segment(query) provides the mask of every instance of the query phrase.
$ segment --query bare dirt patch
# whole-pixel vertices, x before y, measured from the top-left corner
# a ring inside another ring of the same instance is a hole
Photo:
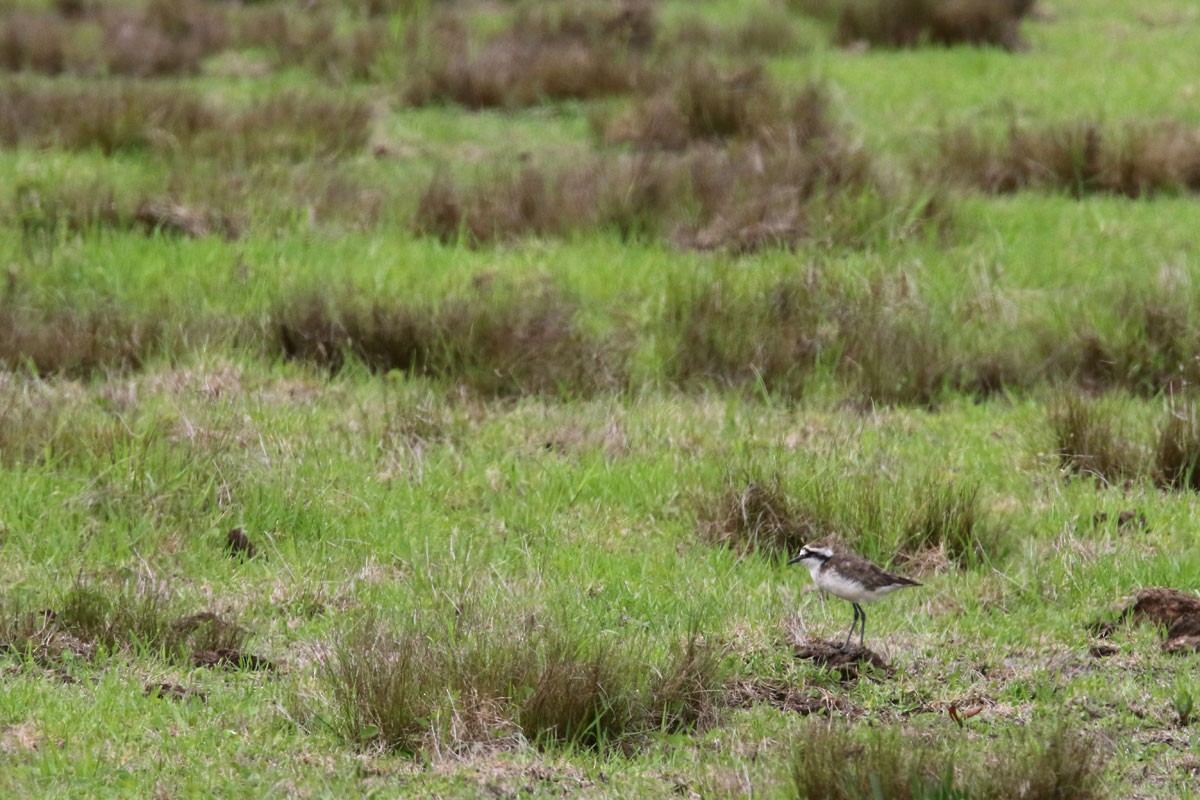
[[[197,699],[202,702],[208,701],[205,693],[190,689],[180,685],[167,682],[154,682],[145,684],[143,689],[145,696],[178,701],[190,699]]]
[[[1132,601],[1123,609],[1114,621],[1096,620],[1089,627],[1091,631],[1102,638],[1110,636],[1118,626],[1125,623],[1136,624],[1147,622],[1165,628],[1165,638],[1162,647],[1165,652],[1174,653],[1189,652],[1200,649],[1200,596],[1165,587],[1151,587],[1139,591]]]
[[[215,650],[202,650],[194,651],[191,655],[191,662],[193,666],[207,668],[221,668],[229,670],[248,671],[260,671],[275,672],[277,668],[273,661],[233,648],[219,648]]]
[[[782,681],[753,679],[732,681],[727,687],[724,701],[729,707],[744,708],[757,704],[764,704],[777,709],[805,716],[815,714],[829,716],[836,713],[849,717],[863,716],[865,710],[843,696],[823,691],[802,691]]]
[[[865,647],[852,645],[844,649],[838,645],[824,640],[811,639],[793,644],[796,658],[810,661],[823,668],[837,673],[843,682],[852,682],[861,677],[875,678],[884,677],[892,677],[894,671],[880,655]]]

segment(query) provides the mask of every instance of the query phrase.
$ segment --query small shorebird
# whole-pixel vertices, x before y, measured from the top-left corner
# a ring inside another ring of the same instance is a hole
[[[864,642],[866,615],[860,604],[877,601],[899,588],[923,585],[913,580],[887,572],[865,558],[849,553],[836,553],[829,547],[818,545],[806,545],[787,564],[802,563],[808,568],[814,581],[821,590],[853,603],[854,613],[851,628],[841,649],[848,647],[854,631],[860,620],[860,648]]]

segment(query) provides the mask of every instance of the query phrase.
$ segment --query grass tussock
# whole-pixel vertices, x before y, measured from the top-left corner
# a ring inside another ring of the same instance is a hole
[[[839,338],[841,345],[839,369],[856,383],[860,402],[873,405],[909,405],[934,406],[947,388],[956,381],[949,340],[942,334],[933,309],[919,296],[903,274],[898,280],[876,280],[871,283],[867,293],[838,311]]]
[[[180,616],[178,601],[160,587],[132,584],[112,585],[102,582],[78,580],[46,608],[34,610],[28,602],[6,597],[0,622],[0,650],[30,655],[41,662],[53,662],[72,657],[88,658],[123,653],[157,656],[180,663],[188,663],[192,653],[199,651],[234,651],[243,646],[250,634],[245,629],[212,613]]]
[[[942,479],[926,480],[915,492],[914,508],[902,541],[901,552],[910,558],[919,559],[924,554],[932,551],[941,554],[952,563],[964,568],[970,568],[989,561],[997,552],[999,541],[998,533],[989,520],[981,499],[981,487],[974,483],[958,483]]]
[[[885,481],[869,474],[853,474],[826,467],[787,482],[778,474],[768,477],[746,470],[728,472],[719,491],[696,495],[697,531],[702,540],[743,554],[758,552],[770,558],[790,557],[806,544],[821,542],[844,547],[885,564],[895,558],[968,568],[980,567],[1000,552],[1001,533],[981,499],[982,489],[975,483],[958,483],[942,477],[926,476],[903,482]]]
[[[412,621],[394,629],[368,617],[341,638],[321,668],[339,730],[351,742],[359,746],[379,745],[404,752],[458,751],[483,744],[494,746],[525,740],[546,748],[560,744],[598,749],[630,744],[651,730],[689,730],[711,721],[724,677],[720,659],[696,637],[652,665],[645,664],[620,643],[579,635],[561,624],[546,628],[529,619],[521,623],[479,618],[472,611],[457,620],[453,631],[434,631]]]
[[[607,154],[584,163],[551,168],[527,164],[517,170],[499,171],[467,188],[439,173],[422,194],[414,226],[419,233],[475,246],[529,236],[563,236],[598,226],[614,229],[624,235],[668,235],[682,248],[746,253],[769,247],[793,248],[805,243],[863,248],[943,227],[944,217],[927,197],[909,196],[886,185],[866,151],[830,120],[825,90],[813,85],[789,101],[757,69],[726,77],[705,66],[691,66],[672,90],[645,96],[628,115],[596,123],[610,144],[633,144],[634,153]]]
[[[773,557],[787,557],[799,551],[804,544],[827,535],[832,525],[801,508],[785,493],[779,474],[767,479],[730,474],[720,495],[715,501],[703,497],[699,499],[699,532],[702,539],[713,544],[730,548],[742,554],[761,552]]]
[[[335,10],[316,6],[300,14],[296,8],[272,4],[259,7],[246,7],[230,20],[236,34],[236,47],[264,50],[271,66],[276,69],[300,67],[333,82],[382,80],[388,75],[385,65],[390,54],[395,52],[400,46],[388,24],[369,21],[352,25],[340,24]],[[368,17],[379,15],[368,12]]]
[[[20,11],[0,19],[0,68],[13,72],[33,72],[49,75],[67,73],[90,76],[116,75],[139,78],[198,74],[204,59],[231,44],[227,12],[215,4],[194,0],[153,0],[136,9],[112,3]]]
[[[281,93],[243,109],[223,108],[191,91],[133,82],[106,82],[84,88],[13,82],[0,89],[0,143],[8,147],[59,148],[74,150],[96,149],[107,155],[128,151],[149,151],[171,156],[180,151],[236,163],[268,156],[296,160],[359,152],[367,142],[372,111],[365,101],[350,97],[335,97],[318,94]]]
[[[1169,120],[1153,124],[1137,123],[1114,129],[1092,122],[1077,122],[1037,128],[1011,123],[1006,137],[998,138],[964,128],[944,133],[940,141],[940,178],[996,195],[1029,189],[1065,192],[1075,197],[1098,193],[1137,197],[1160,194],[1200,191],[1200,129]]]
[[[1068,394],[1057,403],[1050,413],[1050,422],[1056,439],[1056,452],[1061,470],[1065,473],[1090,477],[1103,484],[1118,485],[1144,474],[1145,458],[1141,448],[1128,438],[1121,420],[1113,409],[1103,403],[1075,394]]]
[[[653,5],[640,2],[536,5],[520,9],[510,28],[481,43],[473,42],[463,21],[445,14],[435,15],[425,26],[415,26],[409,30],[407,50],[416,55],[404,97],[410,105],[452,102],[470,108],[519,108],[549,101],[592,98],[628,92],[640,83],[646,68],[641,56],[653,43],[657,29]]]
[[[1020,21],[1032,8],[1032,0],[848,0],[840,12],[835,38],[839,44],[850,45],[863,42],[875,47],[910,48],[927,45],[944,46],[963,45],[999,47],[1010,51],[1023,50],[1026,46],[1020,35]]]
[[[1200,415],[1193,404],[1184,408],[1171,411],[1160,431],[1154,459],[1154,477],[1156,484],[1165,489],[1200,491]]]
[[[721,282],[697,288],[689,287],[675,296],[668,308],[667,324],[675,346],[667,365],[669,378],[682,385],[748,386],[785,398],[799,398],[814,375],[833,371],[847,378],[861,404],[900,404],[935,405],[947,389],[961,386],[960,363],[935,320],[935,313],[903,278],[891,281],[875,280],[865,287],[841,285],[811,271],[801,277],[786,279],[764,290],[746,291]]]
[[[784,56],[805,53],[810,49],[810,42],[801,35],[793,15],[784,7],[772,6],[755,6],[746,18],[734,26],[710,24],[698,16],[687,17],[678,22],[670,33],[662,38],[668,40],[664,43],[671,51],[689,54],[710,54],[716,51],[739,57],[756,56]]]
[[[624,359],[617,340],[587,332],[579,322],[580,309],[572,298],[550,285],[493,286],[486,279],[468,294],[426,306],[363,304],[350,299],[339,302],[304,297],[277,312],[276,347],[287,358],[314,362],[337,371],[350,355],[376,371],[399,370],[455,381],[485,395],[517,395],[561,392],[586,394],[618,388],[623,384]]]
[[[790,100],[767,77],[761,66],[755,65],[734,73],[724,73],[708,61],[691,60],[682,67],[675,81],[640,97],[628,113],[608,121],[596,120],[606,143],[630,143],[641,149],[660,150],[682,150],[694,143],[708,141],[753,141],[772,147],[790,146],[815,150],[839,144],[846,145],[846,133],[838,130],[832,118],[826,89],[818,84],[810,84]]]
[[[802,278],[778,284],[759,296],[748,296],[724,282],[684,287],[672,293],[667,315],[667,327],[679,337],[667,366],[669,378],[678,385],[759,386],[776,396],[800,398],[821,354],[832,346],[833,330],[827,324],[832,292],[814,272]]]
[[[201,0],[155,0],[142,4],[60,3],[50,9],[21,9],[0,19],[0,70],[50,75],[71,74],[90,77],[115,76],[138,78],[198,75],[212,56],[236,53],[245,63],[242,70],[259,71],[300,67],[333,82],[382,78],[381,67],[397,44],[388,25],[378,22],[379,11],[363,8],[356,19],[320,3],[302,8],[285,8],[276,3],[265,5],[205,2]]]
[[[1028,800],[1096,800],[1107,796],[1103,779],[1103,758],[1095,741],[1063,723],[1055,727],[1037,726],[991,748],[982,759],[976,752],[968,758],[956,758],[961,747],[889,728],[870,729],[858,736],[848,726],[824,723],[811,725],[792,757],[792,783],[796,797],[832,800],[878,797],[918,800],[954,797],[990,799],[1019,797]]]
[[[70,377],[86,377],[99,372],[121,372],[140,368],[148,359],[164,350],[164,325],[159,319],[135,318],[114,308],[104,307],[87,310],[34,311],[9,302],[0,302],[0,329],[6,332],[0,340],[0,365],[10,371],[29,370],[38,375],[62,375]]]

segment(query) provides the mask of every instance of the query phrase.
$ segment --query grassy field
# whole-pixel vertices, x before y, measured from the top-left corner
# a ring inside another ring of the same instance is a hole
[[[158,796],[1173,798],[1200,796],[1193,700],[1200,695],[1200,556],[1194,532],[1200,483],[1200,268],[1196,248],[1200,178],[1200,12],[1190,2],[891,3],[779,0],[634,3],[406,2],[0,2],[0,589],[0,794],[7,796]],[[866,654],[822,661],[850,625],[850,604],[820,595],[787,556],[813,541],[835,542],[923,583],[867,608]]]

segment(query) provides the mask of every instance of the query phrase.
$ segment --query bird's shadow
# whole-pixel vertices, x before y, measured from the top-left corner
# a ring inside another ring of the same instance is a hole
[[[852,681],[864,676],[873,677],[891,677],[892,669],[880,655],[869,649],[859,645],[851,645],[844,649],[839,644],[817,639],[810,639],[803,642],[797,642],[793,645],[796,658],[810,661],[824,668],[838,673],[843,681]]]

